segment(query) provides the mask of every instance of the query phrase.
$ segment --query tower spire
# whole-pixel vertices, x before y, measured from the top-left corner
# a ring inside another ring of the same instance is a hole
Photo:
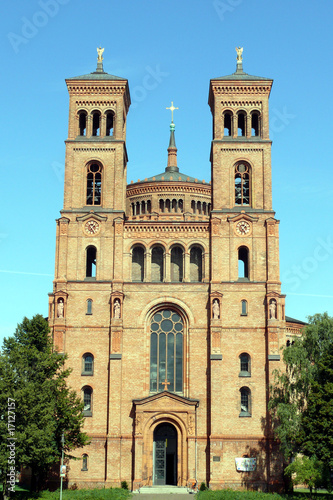
[[[172,100],[171,105],[172,106],[165,108],[171,110],[171,115],[170,134],[170,138],[168,150],[168,162],[165,171],[170,172],[179,172],[179,169],[177,165],[177,149],[175,141],[175,125],[173,121],[173,114],[174,110],[179,109],[178,107],[174,107],[173,102]]]

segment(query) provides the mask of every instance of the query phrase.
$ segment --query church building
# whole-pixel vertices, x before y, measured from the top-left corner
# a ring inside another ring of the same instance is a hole
[[[271,432],[268,410],[269,386],[273,381],[272,371],[281,366],[281,347],[287,344],[288,332],[279,273],[279,223],[272,208],[271,143],[269,136],[269,98],[273,81],[269,78],[252,76],[243,71],[241,48],[237,48],[236,73],[211,79],[208,100],[212,115],[213,131],[210,154],[211,183],[192,177],[189,167],[178,166],[172,103],[169,147],[165,156],[165,170],[138,182],[127,184],[126,123],[131,102],[128,80],[104,72],[102,50],[98,49],[97,70],[91,73],[66,80],[69,94],[69,124],[66,145],[64,204],[57,222],[54,290],[49,297],[49,320],[55,347],[68,355],[68,365],[73,369],[68,382],[83,397],[86,431],[92,443],[74,453],[80,460],[70,461],[67,468],[68,484],[83,487],[119,486],[125,480],[133,491],[143,486],[162,485],[184,486],[205,481],[212,489],[246,487],[267,490],[278,489],[283,483],[281,458]]]

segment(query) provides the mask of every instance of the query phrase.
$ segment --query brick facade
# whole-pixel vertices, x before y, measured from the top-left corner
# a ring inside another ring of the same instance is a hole
[[[65,181],[64,206],[57,224],[54,290],[49,299],[49,319],[56,348],[68,354],[68,363],[73,369],[69,382],[83,396],[87,388],[85,430],[91,438],[91,445],[76,451],[77,458],[87,454],[87,470],[82,470],[83,460],[69,462],[68,481],[81,486],[119,486],[125,479],[132,488],[164,482],[185,486],[192,480],[204,481],[212,487],[258,487],[262,489],[278,489],[282,483],[281,462],[271,434],[267,409],[269,385],[272,381],[272,370],[280,366],[280,349],[286,342],[285,304],[279,279],[279,224],[272,209],[271,168],[271,145],[268,128],[268,100],[273,80],[246,75],[239,62],[236,73],[210,81],[209,103],[213,117],[213,138],[211,148],[211,184],[179,173],[172,125],[166,173],[126,186],[126,123],[130,100],[127,80],[106,74],[100,64],[95,73],[66,80],[70,96]],[[178,346],[163,351],[164,332],[159,334],[157,372],[153,368],[152,325],[160,318],[160,326]],[[235,458],[256,458],[256,470],[249,472],[236,471]],[[84,355],[93,357],[93,370],[85,370]],[[165,446],[161,463],[157,464],[157,446]],[[165,473],[158,479],[158,467],[163,465]],[[163,311],[177,319],[167,321]],[[171,325],[180,334],[170,333]],[[163,356],[168,358],[165,372]]]

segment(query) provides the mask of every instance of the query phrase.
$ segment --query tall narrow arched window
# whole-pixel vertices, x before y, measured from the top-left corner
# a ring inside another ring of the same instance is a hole
[[[79,135],[82,136],[86,136],[87,115],[88,114],[84,111],[81,111],[79,114]]]
[[[86,314],[88,315],[92,315],[92,306],[93,300],[91,299],[87,299],[87,309]]]
[[[253,111],[251,115],[251,136],[258,137],[256,136],[260,136],[260,113],[257,111]]]
[[[151,256],[151,280],[154,282],[162,282],[164,277],[163,269],[164,265],[164,251],[162,247],[158,246],[152,249]]]
[[[88,456],[87,454],[83,454],[82,457],[82,469],[80,470],[84,471],[88,471]]]
[[[177,282],[181,282],[183,279],[183,250],[181,247],[177,246],[172,248],[171,253],[171,281]]]
[[[184,211],[183,208],[183,200],[181,199],[179,199],[178,202],[179,211],[182,213]]]
[[[88,246],[86,250],[86,278],[96,278],[97,254],[97,252],[96,247],[92,246]]]
[[[114,116],[113,112],[107,112],[106,115],[106,136],[113,136],[114,128]]]
[[[250,168],[248,164],[244,163],[239,163],[235,168],[235,205],[250,205]]]
[[[102,177],[102,167],[98,164],[94,163],[89,165],[87,171],[87,192],[86,201],[87,205],[101,205],[101,199]]]
[[[238,115],[238,136],[246,136],[246,113],[244,112],[239,112]]]
[[[193,246],[190,251],[190,278],[191,282],[198,282],[202,281],[202,252],[201,248],[197,246]]]
[[[141,282],[143,282],[144,278],[144,251],[143,247],[139,246],[137,246],[133,248],[132,253],[132,281]]]
[[[84,403],[83,414],[85,416],[92,416],[92,395],[93,391],[91,387],[87,386],[83,388],[83,405]]]
[[[241,246],[238,250],[238,278],[244,278],[248,279],[249,277],[249,251],[247,247]]]
[[[224,114],[224,136],[231,136],[232,134],[232,114],[230,111],[226,111]]]
[[[248,307],[247,302],[246,300],[242,300],[241,303],[241,316],[247,316],[248,312]]]
[[[160,212],[162,212],[163,213],[165,209],[165,203],[163,199],[161,199],[159,200],[159,204]]]
[[[243,353],[239,356],[240,364],[240,371],[239,376],[247,377],[251,376],[251,359],[248,353]]]
[[[191,202],[191,209],[193,214],[197,213],[196,212],[196,203],[193,199]]]
[[[93,375],[94,362],[94,358],[92,354],[90,353],[85,353],[82,358],[82,375]]]
[[[165,211],[167,212],[171,212],[171,204],[169,199],[168,199],[166,200],[165,201]]]
[[[245,417],[250,416],[251,416],[251,393],[250,389],[246,387],[242,387],[240,390],[240,412],[239,416]]]
[[[100,127],[101,115],[99,111],[95,111],[92,115],[92,129],[93,127],[92,134],[94,136],[100,136]]]
[[[157,312],[152,318],[150,327],[151,337],[150,360],[150,392],[160,392],[166,390],[181,393],[183,392],[183,339],[184,327],[182,318],[177,312],[167,309]]]

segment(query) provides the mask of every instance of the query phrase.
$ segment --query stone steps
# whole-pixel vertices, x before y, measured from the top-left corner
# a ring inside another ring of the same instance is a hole
[[[189,493],[187,487],[180,487],[168,485],[164,486],[144,486],[139,489],[140,490],[134,491],[133,492],[134,494],[138,493],[143,494],[156,494],[154,495],[161,494],[180,494],[184,495]]]

